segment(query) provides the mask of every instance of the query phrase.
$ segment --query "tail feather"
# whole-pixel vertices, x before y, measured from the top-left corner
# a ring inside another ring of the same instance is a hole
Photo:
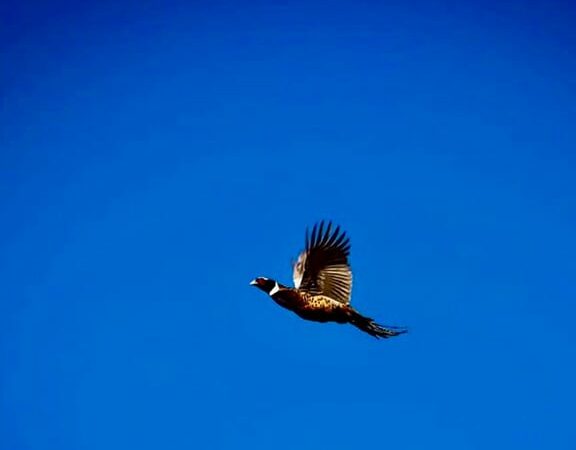
[[[383,338],[385,339],[407,333],[407,328],[403,327],[383,326],[376,323],[373,319],[364,316],[353,310],[350,319],[350,323],[357,327],[359,329],[377,338]]]

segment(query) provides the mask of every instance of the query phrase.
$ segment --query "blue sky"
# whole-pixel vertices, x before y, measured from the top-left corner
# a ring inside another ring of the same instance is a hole
[[[576,158],[575,9],[567,2],[335,2],[329,6],[319,2],[7,2],[3,3],[0,132],[0,447],[7,450],[148,449],[349,449],[353,448],[436,449],[574,449],[575,363]],[[353,302],[357,309],[383,323],[410,326],[410,335],[379,342],[349,326],[304,322],[247,285],[258,274],[290,282],[290,261],[302,247],[305,227],[322,218],[334,219],[350,233],[355,281]]]

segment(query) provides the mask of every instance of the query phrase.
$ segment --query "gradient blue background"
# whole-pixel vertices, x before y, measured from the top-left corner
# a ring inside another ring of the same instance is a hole
[[[1,10],[0,301],[0,446],[2,450],[157,449],[576,449],[576,332],[576,205],[576,10],[567,2],[336,2],[328,6],[320,2],[7,2]],[[290,261],[302,247],[305,227],[324,217],[341,223],[351,236],[355,307],[384,323],[410,326],[410,335],[379,342],[351,327],[302,321],[247,284],[257,274],[290,282]]]

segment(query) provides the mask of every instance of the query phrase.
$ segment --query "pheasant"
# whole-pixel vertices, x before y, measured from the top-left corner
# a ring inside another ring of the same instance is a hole
[[[406,333],[406,328],[380,325],[370,318],[362,315],[351,306],[350,301],[352,286],[352,273],[349,262],[350,242],[345,232],[341,231],[339,226],[334,228],[331,222],[326,223],[323,221],[314,225],[311,232],[306,231],[305,248],[293,265],[293,275],[294,287],[288,287],[275,280],[264,277],[257,277],[249,283],[265,292],[279,305],[293,312],[303,319],[318,322],[335,322],[341,324],[348,323],[377,338],[388,338]]]

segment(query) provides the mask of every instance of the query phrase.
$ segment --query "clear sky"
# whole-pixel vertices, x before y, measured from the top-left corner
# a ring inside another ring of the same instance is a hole
[[[0,211],[0,444],[1,450],[202,449],[576,449],[576,276],[576,10],[569,1],[448,2],[198,2],[112,1],[36,2],[7,0],[1,8]],[[290,261],[302,249],[305,227],[324,217],[340,223],[351,235],[355,308],[385,324],[408,325],[410,334],[380,342],[352,327],[302,321],[247,284],[258,274],[291,283]]]

